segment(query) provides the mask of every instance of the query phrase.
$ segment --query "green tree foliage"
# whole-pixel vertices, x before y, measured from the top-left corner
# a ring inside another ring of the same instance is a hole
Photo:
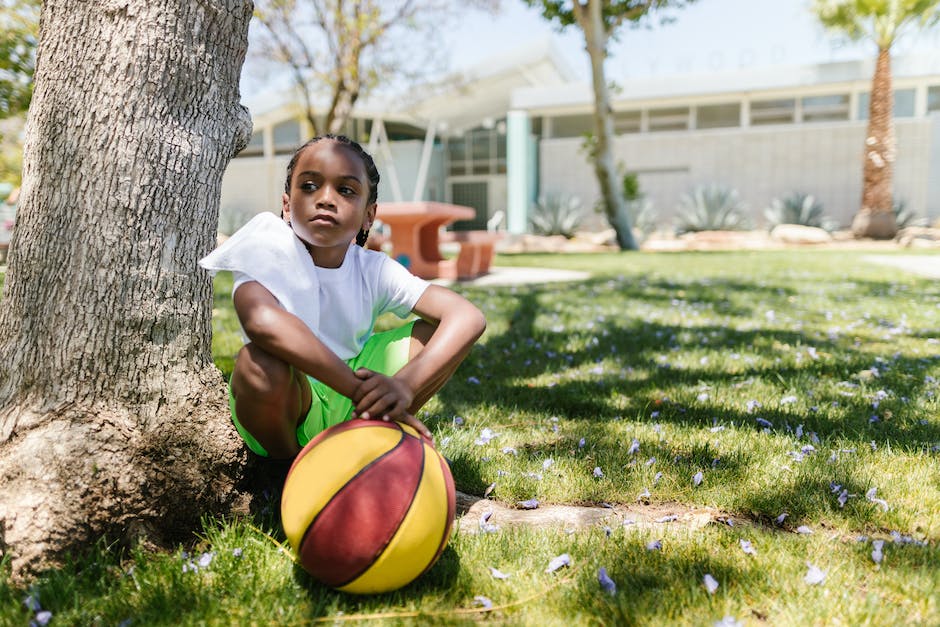
[[[622,27],[626,25],[633,27],[648,26],[654,14],[660,16],[660,23],[672,20],[673,16],[665,11],[689,4],[694,0],[522,0],[530,6],[539,8],[544,18],[555,23],[562,29],[574,25],[582,31],[591,63],[595,105],[594,116],[594,140],[589,154],[593,162],[608,220],[616,232],[620,249],[636,249],[637,245],[632,233],[631,216],[622,194],[614,165],[611,146],[614,134],[609,97],[609,87],[605,76],[604,65],[608,52],[608,42],[616,39]]]
[[[39,12],[39,0],[0,0],[0,119],[9,117],[25,111],[29,104],[32,93],[32,81],[38,32]]]
[[[893,91],[890,61],[891,49],[902,35],[912,29],[933,27],[940,19],[940,0],[814,0],[812,10],[825,27],[854,41],[871,41],[877,46],[878,54],[876,66],[872,81],[868,125],[864,146],[863,189],[860,210],[853,224],[853,231],[860,237],[891,238],[898,228],[892,211],[893,195],[893,168],[896,156],[896,151],[893,121]]]

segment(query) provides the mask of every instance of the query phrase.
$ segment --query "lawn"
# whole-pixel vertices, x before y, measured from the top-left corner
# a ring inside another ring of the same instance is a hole
[[[491,518],[495,531],[455,534],[439,563],[420,580],[395,593],[370,597],[346,597],[316,584],[283,552],[275,505],[254,520],[208,520],[195,542],[172,553],[119,552],[103,543],[88,557],[41,578],[30,591],[17,590],[0,577],[0,624],[26,624],[36,615],[23,598],[52,613],[52,624],[300,624],[370,618],[389,624],[495,621],[510,624],[940,624],[940,284],[867,261],[863,251],[814,251],[502,256],[496,264],[583,269],[593,274],[584,282],[507,287],[457,287],[487,315],[488,331],[452,380],[421,414],[452,466],[458,490],[510,505],[535,498],[542,509],[558,503],[612,508],[604,523],[585,528],[517,528]],[[230,372],[239,340],[226,277],[216,282],[214,356],[221,370]],[[682,511],[707,507],[722,515],[702,529],[677,519],[641,525],[620,514],[622,505]],[[571,564],[547,573],[548,562],[565,553]]]

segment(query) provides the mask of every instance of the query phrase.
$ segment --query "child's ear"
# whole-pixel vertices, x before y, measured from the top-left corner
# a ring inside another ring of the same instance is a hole
[[[282,217],[286,223],[290,224],[290,196],[286,193],[282,193]]]
[[[372,203],[366,207],[366,209],[362,225],[363,230],[368,231],[371,227],[375,219],[377,208],[377,203]]]

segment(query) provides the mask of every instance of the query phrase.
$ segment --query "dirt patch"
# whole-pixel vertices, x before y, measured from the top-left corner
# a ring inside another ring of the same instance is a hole
[[[709,507],[692,507],[676,503],[596,506],[556,505],[540,505],[535,509],[518,509],[488,499],[457,492],[457,528],[462,533],[481,533],[484,523],[504,528],[523,526],[530,528],[561,528],[567,530],[576,530],[594,527],[630,526],[639,529],[651,529],[660,528],[664,525],[678,525],[691,529],[699,529],[711,523],[751,525],[751,521]],[[481,522],[487,512],[491,514],[485,522]]]

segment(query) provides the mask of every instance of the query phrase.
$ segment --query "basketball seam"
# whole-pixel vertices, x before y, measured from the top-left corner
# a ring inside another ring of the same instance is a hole
[[[305,542],[316,522],[327,508],[344,489],[363,473],[399,448],[407,437],[414,437],[407,433],[396,423],[392,423],[399,431],[401,435],[399,441],[391,448],[380,456],[374,459],[368,464],[360,469],[341,486],[334,493],[308,525],[298,544],[298,549],[304,546]],[[340,588],[354,581],[361,576],[372,566],[394,537],[400,528],[401,521],[406,518],[413,505],[415,496],[423,483],[419,480],[409,502],[409,506],[403,513],[398,525],[375,554],[367,567],[346,581],[330,585],[335,588]],[[419,476],[423,476],[424,467],[426,455],[422,441],[421,452],[422,456],[421,463],[421,472]]]
[[[423,440],[422,442],[419,436],[418,440],[421,444],[421,461],[419,477],[414,490],[409,501],[408,507],[404,512],[397,526],[374,555],[369,565],[363,570],[350,579],[336,586],[338,588],[348,585],[360,577],[372,567],[388,546],[391,541],[401,529],[401,522],[407,518],[408,514],[414,505],[415,498],[423,483],[422,481],[426,457]],[[407,437],[416,437],[406,433],[402,428],[402,441]]]

